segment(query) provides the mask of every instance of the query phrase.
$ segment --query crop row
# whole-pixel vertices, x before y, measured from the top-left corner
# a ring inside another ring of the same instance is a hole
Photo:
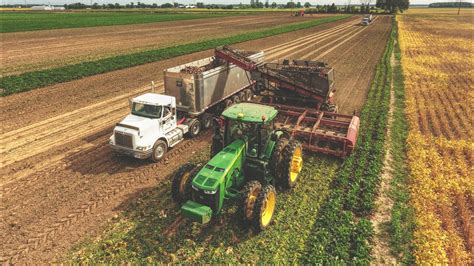
[[[312,27],[322,24],[337,21],[348,17],[348,15],[338,15],[319,19],[279,26],[268,29],[245,33],[223,38],[211,39],[193,43],[128,54],[124,55],[120,55],[108,58],[44,70],[29,72],[14,76],[9,76],[0,78],[0,88],[2,88],[2,96],[30,90],[55,84],[65,82],[103,73],[167,59],[190,53],[201,51],[223,45],[227,45],[271,36]]]
[[[467,231],[470,213],[469,207],[474,197],[474,180],[471,173],[473,165],[472,118],[468,116],[471,104],[468,99],[469,89],[473,84],[472,76],[468,75],[470,57],[464,53],[473,51],[469,34],[463,35],[469,32],[468,24],[458,24],[455,17],[444,17],[441,24],[437,18],[427,16],[415,18],[403,16],[399,19],[401,59],[407,97],[406,108],[409,130],[407,140],[407,151],[410,173],[409,181],[410,199],[414,212],[413,253],[417,264],[445,264],[468,265],[473,263],[468,251],[472,246],[472,235]],[[451,35],[451,28],[456,24],[459,30],[456,36]],[[436,25],[439,26],[435,32],[429,30]]]
[[[196,19],[227,16],[234,15],[231,13],[188,13],[184,14],[174,13],[131,12],[78,12],[74,13],[32,12],[2,12],[0,18],[0,33],[56,29],[90,27],[137,24]]]
[[[390,242],[393,255],[401,262],[406,265],[410,265],[414,264],[413,249],[413,244],[412,244],[414,225],[413,209],[410,204],[410,197],[408,176],[406,141],[408,133],[408,126],[405,111],[405,97],[404,78],[400,63],[401,54],[398,41],[394,47],[395,63],[393,67],[392,81],[394,94],[393,119],[390,138],[391,143],[392,167],[392,173],[393,177],[390,186],[390,196],[393,202],[393,206],[391,212],[390,225],[389,229],[390,233]]]
[[[318,243],[306,259],[306,263],[313,263],[332,264],[336,262],[347,264],[368,264],[371,259],[371,251],[370,242],[374,234],[372,225],[368,217],[374,209],[374,201],[377,193],[384,156],[384,147],[390,91],[391,72],[390,57],[393,47],[395,33],[393,27],[383,56],[377,66],[375,76],[368,94],[368,99],[362,111],[360,129],[356,151],[346,159],[333,183],[333,187],[328,200],[321,208],[315,225],[316,229],[311,237],[314,243]]]

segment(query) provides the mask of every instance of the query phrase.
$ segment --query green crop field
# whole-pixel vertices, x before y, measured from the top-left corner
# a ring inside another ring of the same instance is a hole
[[[39,30],[88,27],[105,26],[134,24],[149,23],[171,21],[195,19],[228,16],[235,13],[206,13],[202,12],[198,13],[168,13],[136,12],[76,12],[64,13],[42,12],[0,12],[0,32],[4,33],[9,32],[34,31]]]

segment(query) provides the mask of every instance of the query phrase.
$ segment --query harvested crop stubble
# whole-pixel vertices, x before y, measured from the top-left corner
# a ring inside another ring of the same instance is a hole
[[[402,67],[405,79],[407,106],[407,116],[410,128],[407,140],[408,148],[408,158],[411,174],[410,186],[411,200],[415,213],[414,252],[416,264],[434,264],[445,263],[467,265],[473,263],[472,247],[474,241],[469,219],[472,214],[474,190],[474,179],[472,175],[474,142],[473,141],[473,121],[470,112],[472,105],[473,89],[473,70],[472,21],[465,16],[445,15],[426,15],[409,14],[399,16],[400,44],[402,55]],[[452,34],[454,28],[458,29],[456,34]]]

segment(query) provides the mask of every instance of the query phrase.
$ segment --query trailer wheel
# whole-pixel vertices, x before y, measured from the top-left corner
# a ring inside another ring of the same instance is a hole
[[[233,101],[231,99],[226,99],[228,100],[225,100],[224,105],[224,107],[225,105],[224,110],[229,107],[233,104]]]
[[[154,162],[157,162],[161,160],[164,156],[168,148],[166,142],[162,140],[157,140],[154,145],[153,148],[152,153],[152,157],[151,157]]]
[[[211,152],[210,150],[211,158],[212,158],[223,149],[223,139],[221,134],[215,134],[213,137],[211,145]]]
[[[203,114],[201,118],[201,123],[203,128],[206,129],[210,128],[212,124],[212,116],[208,114]]]
[[[255,204],[257,200],[259,194],[262,188],[262,186],[260,182],[256,180],[253,180],[246,183],[243,188],[241,192],[242,197],[239,208],[240,216],[242,217],[242,221],[246,226],[253,221],[254,215]]]
[[[272,171],[274,177],[277,178],[279,174],[279,173],[278,169],[280,164],[283,157],[283,152],[284,148],[288,145],[289,141],[286,137],[280,137],[280,138],[274,148],[270,159],[270,167]]]
[[[192,120],[189,124],[189,136],[191,137],[195,137],[200,133],[201,129],[201,122],[197,119],[192,119]]]
[[[191,198],[191,188],[192,190],[191,184],[195,174],[200,170],[200,166],[192,163],[187,163],[180,167],[173,176],[172,187],[171,191],[173,200],[178,203],[183,203]]]
[[[275,188],[271,185],[267,185],[261,190],[257,198],[253,214],[253,225],[255,229],[259,232],[265,230],[271,223],[273,219],[274,213],[276,206],[276,192]]]
[[[295,186],[303,165],[303,158],[302,145],[297,141],[291,140],[288,145],[284,148],[283,152],[283,156],[281,166],[279,170],[280,175],[278,179],[280,183],[284,188],[289,189],[293,188]]]

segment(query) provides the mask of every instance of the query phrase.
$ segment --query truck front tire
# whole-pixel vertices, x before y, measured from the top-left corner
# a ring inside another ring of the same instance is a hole
[[[168,148],[166,142],[162,140],[157,140],[159,141],[156,141],[153,147],[152,154],[152,160],[155,162],[157,162],[161,160],[164,156]]]

